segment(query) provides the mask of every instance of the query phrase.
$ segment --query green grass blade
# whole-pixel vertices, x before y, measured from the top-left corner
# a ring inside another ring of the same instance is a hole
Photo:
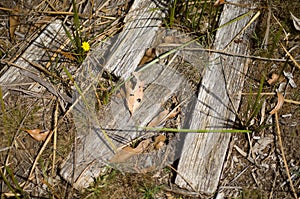
[[[204,12],[205,12],[207,5],[207,0],[205,0],[203,5],[201,9],[201,12],[197,20],[197,24],[195,28],[198,29],[200,28],[198,27],[200,27]]]
[[[138,127],[145,130],[152,131],[164,131],[168,132],[183,133],[248,133],[253,131],[247,130],[229,129],[184,129],[166,128],[162,128],[144,127]]]
[[[78,11],[77,9],[75,0],[72,1],[73,5],[73,11],[74,13],[73,18],[75,30],[73,33],[74,33],[74,38],[78,52],[76,53],[79,53],[81,48],[81,43],[80,36],[79,31],[80,33],[80,23]]]
[[[74,47],[76,47],[76,44],[71,33],[70,32],[65,26],[66,25],[62,24],[64,30],[67,36],[71,42]]]
[[[72,0],[73,11],[74,13],[73,17],[74,25],[77,31],[80,27],[80,24],[78,10],[77,9],[75,0]]]
[[[226,26],[231,24],[244,18],[244,17],[248,17],[246,16],[253,14],[253,11],[252,10],[248,12],[229,21],[223,24],[217,28],[212,31],[213,32],[214,32]]]
[[[258,114],[260,110],[262,105],[261,100],[261,95],[263,88],[265,78],[263,77],[262,76],[260,83],[259,89],[255,99],[254,103],[252,107],[252,112],[245,125],[245,126],[249,126],[250,123],[253,118]]]
[[[17,189],[21,194],[22,195],[24,196],[24,192],[22,188],[20,187],[19,183],[15,177],[13,173],[9,167],[5,166],[5,168],[7,172],[11,178],[13,182]]]
[[[177,2],[177,0],[174,0],[172,7],[171,5],[169,20],[169,26],[172,27],[175,19],[175,14]]]
[[[12,193],[16,195],[14,196],[18,199],[19,199],[19,197],[15,190],[10,183],[4,174],[1,168],[0,170],[0,174],[2,179],[7,186],[11,192],[14,192]]]
[[[5,104],[3,99],[3,95],[2,88],[0,85],[0,98],[1,110],[3,114],[3,118],[2,118],[4,126],[4,131],[7,132],[7,119],[6,115]]]

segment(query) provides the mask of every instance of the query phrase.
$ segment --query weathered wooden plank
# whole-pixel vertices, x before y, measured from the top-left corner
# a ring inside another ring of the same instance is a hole
[[[161,12],[151,0],[145,1],[135,1],[125,19],[126,23],[123,30],[118,36],[113,38],[97,48],[90,54],[82,65],[80,74],[76,79],[82,91],[89,90],[84,95],[86,100],[80,100],[74,108],[73,113],[77,131],[77,141],[75,153],[71,153],[65,162],[62,166],[60,174],[67,180],[74,183],[73,185],[78,188],[86,187],[93,181],[93,177],[99,176],[101,167],[108,164],[110,158],[114,155],[114,150],[112,146],[108,141],[103,129],[119,129],[119,131],[111,131],[105,130],[109,135],[113,143],[118,147],[120,146],[120,137],[124,138],[123,144],[136,137],[140,133],[130,131],[126,132],[121,130],[131,129],[138,125],[144,126],[160,109],[159,99],[167,98],[173,93],[169,90],[162,86],[156,87],[162,94],[156,98],[153,96],[154,100],[145,100],[144,109],[140,109],[132,118],[125,106],[123,99],[118,97],[112,98],[111,105],[106,107],[103,121],[98,118],[96,111],[92,108],[95,102],[94,91],[90,88],[97,80],[101,76],[102,68],[124,79],[128,78],[138,65],[144,54],[147,48],[149,48],[161,22]],[[154,95],[151,86],[145,90],[145,96],[149,95]],[[80,96],[75,89],[74,101]],[[148,112],[150,105],[152,115],[144,112]],[[152,75],[155,75],[155,70],[152,70]],[[158,81],[156,86],[162,84]],[[175,88],[179,84],[174,84]],[[157,69],[162,68],[158,66]]]
[[[145,126],[162,110],[165,103],[171,96],[176,95],[181,102],[185,100],[195,92],[188,81],[186,77],[175,70],[159,64],[155,64],[139,73],[141,80],[145,82],[144,99],[139,109],[131,116],[128,109],[125,104],[124,98],[119,95],[112,96],[110,104],[105,107],[101,112],[101,118],[97,117],[95,112],[88,108],[94,105],[95,101],[91,100],[91,106],[86,106],[86,101],[80,101],[78,105],[74,108],[74,113],[73,117],[75,122],[78,134],[78,141],[75,153],[70,155],[68,159],[64,164],[62,168],[61,173],[65,179],[70,180],[72,174],[76,178],[74,186],[78,188],[86,187],[93,179],[91,178],[98,175],[102,166],[110,164],[109,160],[114,156],[115,152],[113,148],[109,143],[106,136],[102,130],[104,129],[114,145],[119,148],[130,142],[132,140],[140,136],[147,137],[152,136],[144,131],[137,131],[139,126]],[[148,154],[143,154],[137,158],[130,160],[124,164],[112,165],[123,171],[130,172],[137,172],[151,168],[156,169],[174,161],[177,151],[175,150],[177,139],[174,142],[161,150]],[[186,104],[182,104],[182,110],[186,109],[188,98]],[[73,161],[74,155],[76,155],[76,162]],[[182,117],[182,125],[184,122],[185,117]],[[88,100],[92,99],[92,93]],[[144,165],[142,161],[148,162]],[[74,175],[73,170],[76,172]]]
[[[125,79],[129,77],[135,70],[144,54],[146,49],[149,48],[156,33],[161,23],[163,16],[161,11],[154,2],[149,0],[144,1],[135,1],[132,6],[128,14],[126,15],[125,20],[126,23],[124,28],[120,34],[111,42],[112,44],[107,52],[106,51],[107,55],[110,55],[105,67],[109,72],[113,72],[116,76],[121,77]]]
[[[62,20],[56,20],[49,24],[43,31],[28,47],[18,58],[14,63],[10,63],[8,69],[3,74],[0,78],[0,85],[3,90],[3,96],[6,97],[9,93],[10,88],[17,87],[11,85],[24,85],[26,83],[34,81],[31,86],[31,89],[35,91],[40,92],[42,87],[38,85],[39,84],[44,86],[53,94],[67,102],[71,102],[71,99],[55,90],[54,87],[40,76],[40,71],[29,62],[37,63],[41,65],[48,62],[50,58],[49,56],[53,55],[53,53],[60,48],[60,47],[67,38],[64,30],[62,26]]]
[[[191,51],[186,52],[178,51],[172,60],[177,60],[176,56],[181,56],[178,60],[182,65],[173,65],[170,59],[168,65],[164,65],[163,60],[143,70],[138,73],[140,80],[145,82],[144,99],[139,109],[131,116],[128,109],[125,104],[124,98],[118,95],[112,96],[110,104],[101,110],[102,114],[100,117],[93,108],[96,101],[92,87],[100,76],[103,69],[104,69],[125,80],[136,69],[145,52],[148,47],[155,47],[157,53],[161,54],[173,48],[175,43],[178,46],[191,39],[178,31],[171,31],[159,30],[156,37],[157,28],[158,30],[160,13],[155,14],[151,0],[147,3],[138,1],[142,8],[138,9],[136,4],[132,7],[138,10],[141,14],[134,14],[134,21],[129,14],[127,20],[131,19],[124,28],[124,32],[108,41],[91,53],[83,64],[76,80],[82,91],[88,90],[84,94],[85,100],[80,100],[74,108],[73,115],[77,131],[77,142],[75,152],[69,156],[62,166],[60,174],[77,188],[86,187],[100,173],[101,169],[104,165],[112,165],[109,160],[114,157],[115,152],[107,137],[108,136],[116,147],[121,147],[138,137],[150,137],[149,132],[141,131],[137,131],[139,126],[145,126],[162,110],[165,103],[171,96],[177,96],[180,102],[187,101],[181,105],[182,113],[188,113],[188,108],[189,97],[193,96],[196,86],[191,86],[189,80],[197,84],[200,80],[201,73],[204,67],[202,58],[204,53],[199,51],[191,53]],[[178,155],[177,144],[179,141],[180,137],[175,135],[174,142],[170,142],[167,146],[159,150],[145,154],[140,154],[130,159],[124,163],[113,164],[113,166],[123,171],[130,172],[139,172],[148,170],[150,168],[160,168],[168,163],[172,163]],[[181,126],[188,123],[185,119],[188,114],[183,114],[182,119]],[[81,95],[75,90],[74,101]],[[151,9],[151,16],[145,16],[143,12],[149,12]],[[194,43],[187,47],[200,47]],[[192,67],[187,64],[182,64],[185,59]],[[150,9],[145,5],[150,5]]]
[[[200,88],[197,102],[191,120],[190,129],[228,129],[232,128],[232,123],[235,119],[235,112],[233,107],[237,108],[240,102],[241,95],[237,95],[242,89],[245,76],[248,66],[248,61],[243,58],[214,54],[210,58],[210,64],[205,73]],[[186,135],[182,154],[177,169],[179,174],[176,179],[176,183],[181,187],[191,189],[190,185],[198,191],[211,194],[216,191],[228,145],[230,138],[230,134],[218,133],[208,133],[202,134],[190,133]],[[253,25],[237,37],[240,42],[230,42],[246,24],[249,20],[251,16],[247,16],[223,27],[217,31],[214,44],[214,48],[218,50],[222,50],[226,48],[226,52],[245,54],[249,54],[249,42],[251,33],[253,30]],[[226,4],[220,18],[220,25],[224,24],[248,12],[250,8]],[[241,3],[250,5],[251,1],[240,1],[233,1],[238,4]]]

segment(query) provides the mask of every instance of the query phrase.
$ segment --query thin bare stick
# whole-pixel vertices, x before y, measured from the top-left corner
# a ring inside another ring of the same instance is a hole
[[[55,168],[54,170],[55,166],[56,155],[57,143],[57,130],[58,114],[58,104],[59,104],[57,100],[56,103],[54,117],[54,128],[53,132],[54,130],[53,145],[53,154],[52,169],[52,178],[56,177],[55,176]]]
[[[51,72],[46,68],[36,62],[32,61],[29,60],[23,57],[21,58],[26,61],[28,63],[33,66],[37,69],[50,76],[56,78],[60,80],[64,80],[62,78]]]
[[[284,41],[285,40],[287,40],[289,35],[289,33],[288,33],[280,22],[274,14],[272,14],[272,16],[278,24],[282,29],[285,35]]]
[[[289,57],[298,68],[299,70],[300,68],[299,62],[298,64],[297,62],[292,55],[291,55],[289,51],[287,51],[287,50],[280,41],[280,44],[283,49]]]
[[[258,56],[248,55],[236,53],[227,52],[223,50],[212,49],[206,48],[202,48],[199,47],[195,48],[184,48],[184,50],[191,51],[205,51],[209,53],[216,53],[231,56],[237,57],[246,58],[257,60],[269,61],[280,62],[284,62],[288,61],[288,59],[282,58],[281,59],[277,58],[271,58]],[[181,44],[168,44],[162,43],[164,44],[160,44],[159,47],[177,47]],[[296,61],[300,61],[300,60],[294,60]]]
[[[278,174],[278,170],[275,174],[275,175],[272,185],[271,191],[269,195],[269,199],[272,199],[273,197],[273,195],[275,187],[277,181],[276,181]]]
[[[284,99],[284,102],[290,103],[298,105],[300,105],[300,102],[298,101],[296,101],[288,99]]]
[[[50,132],[47,138],[43,144],[43,145],[39,152],[34,161],[31,169],[26,182],[24,185],[24,187],[28,184],[29,180],[30,182],[32,178],[32,175],[39,159],[46,147],[50,141],[52,136],[57,130],[58,124],[57,126],[58,122],[57,120],[58,114],[58,107],[57,107],[58,105],[56,104],[55,116],[54,117],[56,125],[54,125],[54,129],[51,131]]]
[[[285,167],[288,178],[290,185],[291,188],[293,193],[294,198],[296,199],[298,198],[294,187],[293,182],[291,178],[290,173],[286,159],[284,151],[283,146],[281,135],[280,127],[279,124],[278,113],[276,110],[275,114],[275,118],[277,131],[279,144],[282,155],[282,157]]]
[[[170,165],[167,166],[177,173],[177,175],[179,175],[190,187],[193,191],[200,194],[201,195],[190,182],[183,177],[175,168]]]
[[[16,11],[13,9],[6,8],[4,7],[0,7],[0,10],[14,12],[12,11]]]
[[[267,0],[268,6],[268,12],[267,21],[267,25],[264,38],[263,41],[263,48],[266,50],[268,46],[269,37],[270,29],[270,23],[272,11],[271,10],[270,2],[268,1]]]

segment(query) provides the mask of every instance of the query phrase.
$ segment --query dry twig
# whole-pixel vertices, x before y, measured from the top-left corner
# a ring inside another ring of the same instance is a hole
[[[280,149],[282,154],[282,158],[285,166],[286,171],[290,185],[291,188],[293,193],[294,198],[296,199],[298,198],[294,187],[293,182],[291,178],[289,169],[286,159],[285,152],[284,152],[282,140],[281,135],[280,127],[279,124],[278,113],[276,110],[275,115],[276,126],[278,138]]]

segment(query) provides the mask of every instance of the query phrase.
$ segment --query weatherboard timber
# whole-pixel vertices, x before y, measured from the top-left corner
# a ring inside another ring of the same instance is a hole
[[[236,109],[240,101],[240,96],[235,94],[242,89],[244,77],[248,67],[246,59],[217,54],[212,54],[209,65],[203,78],[203,82],[199,92],[199,100],[195,107],[190,123],[183,127],[192,129],[227,128],[231,126],[230,121],[234,121],[235,117],[231,101]],[[125,79],[131,75],[138,65],[146,50],[150,45],[156,34],[162,18],[161,13],[156,10],[153,1],[146,0],[144,1],[135,1],[126,19],[126,24],[123,31],[116,40],[107,46],[111,47],[109,52],[110,58],[106,64],[105,69],[112,73]],[[183,176],[184,180],[178,175],[175,182],[182,187],[189,188],[185,180],[192,184],[195,189],[202,192],[213,193],[217,188],[228,143],[230,138],[230,134],[193,134],[187,133],[182,154],[178,167],[178,172]],[[76,148],[61,168],[60,174],[70,182],[74,182],[74,186],[78,188],[87,187],[100,172],[100,168],[108,162],[102,158],[111,154],[100,155],[104,152],[99,149],[99,143],[96,139],[104,139],[100,129],[90,129],[90,132],[80,132],[81,126],[78,127]],[[44,46],[55,46],[54,50],[60,47],[61,41],[66,40],[66,36],[59,20],[51,23],[39,37],[29,46],[24,54],[18,58],[15,64],[34,72],[38,71],[22,58],[31,61],[39,61],[46,53]],[[173,82],[171,78],[169,84],[174,86],[173,91],[160,84],[168,83],[168,75],[172,75],[172,71],[161,73],[160,64],[156,64],[156,70],[152,70],[153,75],[160,73],[161,78],[151,91],[151,87],[145,93],[150,96],[154,96],[154,101],[162,98],[166,99],[181,88],[179,84],[185,80]],[[250,18],[246,17],[218,30],[214,48],[221,51],[241,29]],[[9,84],[31,82],[30,73],[11,66],[0,78],[0,85],[4,91],[4,95],[8,95]],[[96,54],[106,56],[104,49],[99,48],[92,51],[82,67],[90,70],[82,74],[101,74],[102,68],[95,68],[104,62]],[[251,29],[250,27],[237,38],[243,42],[233,42],[225,51],[242,54],[248,54],[249,46],[248,46]],[[128,126],[122,126],[129,117],[128,112],[116,97],[115,104],[110,111],[115,112],[120,106],[119,115],[108,114],[107,120],[119,120],[118,124],[121,130]],[[249,9],[226,4],[221,17],[221,24],[245,13]],[[84,121],[90,121],[85,124],[97,127],[98,123],[93,120],[97,117],[96,113],[87,114],[88,110],[81,101],[75,108],[73,113],[76,121],[76,112],[78,116],[78,120],[88,116]],[[143,118],[145,125],[159,109],[159,104],[147,102],[146,106],[137,113],[146,116],[145,112],[153,114]],[[76,80],[84,80],[78,84],[83,88],[87,87],[92,81],[92,77],[88,80],[80,75]],[[53,90],[51,92],[66,101],[70,100]],[[125,137],[138,135],[120,131]],[[51,90],[51,84],[47,84],[47,90]],[[39,92],[40,86],[33,87]],[[45,82],[40,82],[45,85]]]
[[[181,64],[183,59],[194,66],[175,64],[174,66],[161,63],[162,59],[157,59],[157,63],[147,66],[138,66],[148,47],[154,47],[159,54],[163,54],[179,46],[192,39],[175,30],[158,29],[161,22],[158,20],[160,13],[151,12],[151,16],[142,16],[146,12],[153,9],[154,4],[135,2],[141,5],[144,9],[138,9],[134,3],[132,9],[136,9],[142,13],[133,15],[138,18],[134,20],[128,15],[132,19],[127,21],[123,32],[106,41],[89,55],[83,64],[75,80],[82,92],[87,91],[83,95],[85,99],[78,101],[74,107],[73,114],[74,122],[77,130],[76,147],[63,164],[60,173],[63,178],[70,182],[78,189],[89,186],[93,179],[98,176],[105,165],[110,165],[124,172],[145,172],[162,168],[168,164],[173,163],[179,156],[182,136],[178,133],[175,137],[160,149],[136,155],[124,163],[116,163],[114,156],[130,143],[137,138],[150,138],[152,134],[157,135],[158,133],[141,131],[145,126],[163,110],[166,101],[176,96],[181,104],[181,112],[188,113],[182,115],[180,127],[188,129],[189,112],[195,96],[195,88],[189,80],[193,79],[195,84],[199,83],[204,66],[206,53],[202,51],[180,50],[172,54],[169,58],[178,56]],[[124,102],[124,97],[121,93],[124,87],[120,87],[120,92],[113,95],[109,103],[96,113],[93,109],[95,102],[94,90],[90,88],[101,75],[103,69],[126,81],[130,75],[134,80],[138,74],[140,80],[145,83],[144,98],[141,105],[134,114],[130,113]],[[193,41],[185,48],[189,49],[201,47]],[[74,104],[80,95],[75,89],[74,98]],[[137,35],[142,36],[137,43],[130,40],[137,40]],[[131,75],[134,70],[136,75]],[[113,159],[113,163],[109,161]]]
[[[47,89],[53,94],[68,102],[71,102],[69,98],[65,95],[60,93],[47,81],[43,79],[40,75],[40,71],[35,67],[33,67],[33,64],[38,63],[36,64],[44,63],[49,61],[49,56],[53,55],[56,50],[60,49],[61,44],[67,39],[65,32],[62,26],[62,20],[56,20],[46,26],[46,27],[39,36],[35,39],[31,43],[21,55],[13,62],[9,62],[7,67],[3,69],[2,73],[3,73],[0,77],[0,85],[3,90],[3,96],[5,97],[12,91],[16,88],[28,89],[37,93],[42,92],[43,86]],[[29,86],[22,86],[18,87],[13,85],[25,85],[25,83],[29,83],[35,81]],[[49,52],[52,50],[54,52]]]
[[[95,110],[91,110],[83,99],[74,106],[73,115],[77,131],[76,146],[74,150],[63,164],[60,173],[67,181],[72,182],[74,187],[79,188],[87,187],[100,173],[102,167],[108,164],[108,160],[113,157],[116,149],[114,146],[118,148],[127,143],[140,134],[140,131],[126,131],[126,129],[132,129],[137,123],[142,126],[146,125],[160,109],[161,105],[161,100],[165,100],[169,98],[173,91],[163,86],[165,78],[172,75],[172,71],[163,71],[159,64],[151,71],[151,75],[162,76],[154,81],[157,83],[152,85],[145,91],[145,98],[152,96],[154,100],[145,100],[140,108],[134,116],[130,116],[129,112],[124,103],[124,101],[121,97],[113,96],[109,105],[104,108],[102,116],[98,116]],[[125,25],[121,33],[107,41],[93,51],[87,58],[82,65],[76,81],[79,85],[81,91],[90,90],[84,95],[88,102],[87,104],[92,104],[96,101],[93,95],[94,90],[87,88],[91,85],[96,83],[93,81],[100,77],[103,69],[123,79],[127,79],[135,71],[147,48],[149,48],[161,23],[162,14],[153,1],[149,0],[143,1],[134,1],[134,2],[125,18]],[[153,81],[151,76],[145,73],[143,81]],[[180,85],[181,81],[177,82],[174,80],[172,83],[175,91]],[[81,95],[75,92],[75,100]],[[105,130],[107,129],[118,129],[114,131]],[[109,134],[108,138],[106,133]]]
[[[204,73],[201,85],[199,90],[198,99],[194,109],[190,125],[190,129],[220,129],[235,128],[232,126],[236,116],[235,111],[239,106],[241,95],[238,95],[242,89],[248,67],[249,60],[239,57],[218,54],[214,53],[210,58],[209,65]],[[177,171],[180,175],[177,175],[175,183],[182,187],[212,195],[217,189],[218,184],[231,135],[228,133],[206,133],[202,134],[194,133],[188,133],[185,138],[184,145],[178,166]],[[238,34],[251,18],[251,16],[247,16],[233,22],[219,29],[216,34],[213,48],[217,50],[224,50],[230,53],[235,53],[249,55],[249,42],[254,26],[253,24],[247,29],[239,35]],[[220,17],[220,26],[250,11],[251,1],[230,1],[236,3],[236,5],[226,4]],[[240,3],[245,4],[249,4],[249,8],[244,6],[238,6]],[[241,40],[243,42],[230,42],[235,39]],[[239,37],[235,38],[236,34]]]

